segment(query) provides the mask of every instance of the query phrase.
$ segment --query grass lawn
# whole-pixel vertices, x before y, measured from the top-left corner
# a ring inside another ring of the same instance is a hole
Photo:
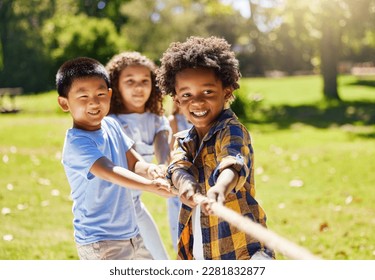
[[[249,129],[252,136],[255,152],[255,161],[257,197],[268,216],[268,227],[275,232],[302,246],[324,259],[375,259],[375,187],[374,159],[375,155],[375,88],[373,82],[357,81],[354,77],[344,76],[339,78],[339,92],[344,102],[326,105],[322,100],[320,76],[306,76],[275,79],[243,79],[238,94],[246,106],[232,105],[235,110]],[[17,97],[16,104],[21,110],[18,114],[0,114],[0,259],[7,260],[31,259],[58,260],[77,259],[73,236],[70,191],[60,160],[65,131],[71,126],[70,116],[61,112],[57,105],[55,92]],[[157,222],[171,258],[175,257],[170,239],[165,199],[144,192],[143,199]],[[286,258],[278,253],[279,260]]]

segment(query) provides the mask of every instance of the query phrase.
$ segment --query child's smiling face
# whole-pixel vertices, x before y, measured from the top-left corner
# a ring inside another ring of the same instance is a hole
[[[188,68],[183,70],[176,75],[176,81],[175,85],[176,94],[174,99],[181,111],[185,116],[195,127],[201,140],[217,119],[219,115],[223,110],[226,103],[232,95],[232,91],[231,88],[223,88],[222,82],[216,76],[213,70],[208,68]]]
[[[139,65],[131,65],[122,70],[119,79],[119,83],[118,87],[121,95],[125,110],[124,114],[125,113],[145,113],[145,106],[151,94],[152,88],[152,84],[151,71],[146,67]]]
[[[112,91],[107,85],[103,79],[98,77],[87,77],[76,79],[72,84],[67,97],[59,97],[58,102],[63,111],[70,112],[73,118],[74,127],[77,128],[90,131],[101,129],[101,121],[107,114],[109,110]]]

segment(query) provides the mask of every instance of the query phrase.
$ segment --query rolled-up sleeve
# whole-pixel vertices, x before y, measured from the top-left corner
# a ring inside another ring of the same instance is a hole
[[[216,142],[217,159],[218,165],[215,169],[213,173],[213,178],[215,183],[221,172],[225,169],[230,167],[237,171],[239,176],[234,191],[237,191],[243,187],[251,171],[253,152],[251,145],[251,140],[249,135],[247,131],[241,127],[237,126],[229,126],[228,129],[222,130],[220,137],[221,141]]]
[[[173,185],[172,179],[172,175],[177,169],[181,169],[185,170],[191,174],[196,178],[198,178],[198,172],[197,168],[193,165],[192,161],[189,156],[187,149],[183,147],[183,142],[181,138],[177,138],[176,142],[175,147],[172,153],[172,157],[170,165],[168,166],[166,179],[167,178],[168,179],[171,185]],[[178,186],[174,186],[177,188],[178,190]],[[176,134],[177,137],[180,135]]]

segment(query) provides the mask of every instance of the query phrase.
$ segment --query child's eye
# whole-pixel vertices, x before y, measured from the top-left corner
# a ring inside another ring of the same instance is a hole
[[[127,80],[125,83],[128,85],[131,85],[135,82],[132,80]]]
[[[210,94],[214,91],[210,90],[204,90],[203,93],[206,94]]]
[[[183,98],[187,98],[191,96],[191,94],[189,93],[184,93],[181,95]]]
[[[108,94],[104,93],[99,93],[98,96],[106,96]]]

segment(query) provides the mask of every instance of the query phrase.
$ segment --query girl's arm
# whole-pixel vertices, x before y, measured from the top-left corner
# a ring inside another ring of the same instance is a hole
[[[159,164],[163,164],[168,165],[171,159],[170,154],[170,147],[168,141],[169,132],[166,130],[165,130],[158,132],[155,136],[154,143],[156,160]]]
[[[128,169],[142,176],[144,176],[143,175],[139,173],[143,173],[140,170],[136,171],[135,170],[136,164],[139,162],[145,162],[145,161],[141,155],[132,148],[131,148],[126,152],[126,156],[128,165]]]
[[[174,115],[170,115],[168,121],[169,119],[169,123],[172,130],[172,135],[170,145],[170,150],[173,150],[174,146],[175,137],[173,135],[178,132],[177,121],[175,116]]]
[[[166,174],[166,169],[167,167],[163,165],[158,165],[146,162],[141,155],[132,148],[126,152],[126,155],[128,163],[128,169],[141,176],[148,178],[148,179],[165,178]]]

